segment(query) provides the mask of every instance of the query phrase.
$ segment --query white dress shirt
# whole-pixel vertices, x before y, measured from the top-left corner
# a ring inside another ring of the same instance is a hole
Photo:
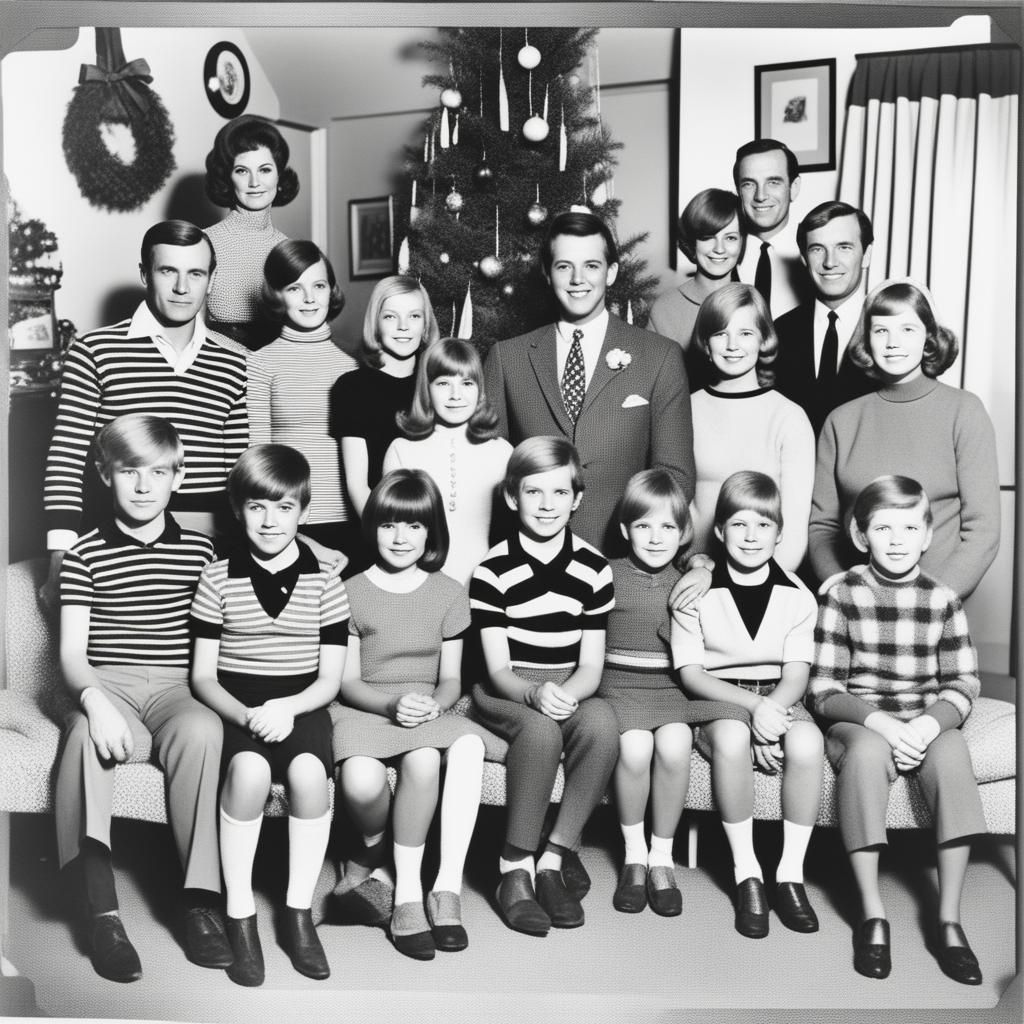
[[[589,388],[604,343],[609,317],[607,310],[603,310],[595,319],[583,325],[560,321],[556,322],[556,362],[558,383],[561,382],[566,362],[571,348],[573,330],[580,329],[584,332],[581,342],[584,364],[586,386]]]
[[[810,292],[808,271],[802,262],[796,240],[796,222],[791,212],[785,227],[768,240],[769,246],[768,253],[772,271],[770,311],[773,320],[797,306]],[[744,256],[736,268],[741,282],[753,285],[761,249],[762,239],[751,233],[747,238]]]
[[[825,333],[828,326],[828,315],[831,310],[836,313],[836,328],[838,340],[838,348],[836,372],[841,365],[846,350],[860,320],[865,294],[863,288],[859,288],[833,310],[817,298],[814,304],[813,337],[815,376],[820,378],[820,365]]]
[[[184,375],[193,364],[203,343],[207,336],[204,322],[199,315],[195,319],[192,337],[181,352],[177,352],[164,333],[165,328],[156,318],[146,303],[142,302],[133,316],[129,328],[129,338],[150,337],[173,370],[176,375]]]

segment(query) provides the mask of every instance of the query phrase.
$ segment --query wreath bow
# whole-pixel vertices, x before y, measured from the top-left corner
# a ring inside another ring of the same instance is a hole
[[[83,64],[80,69],[79,84],[104,84],[110,89],[110,100],[129,120],[132,113],[128,106],[130,102],[141,115],[149,109],[151,93],[146,87],[154,80],[148,64],[144,58],[138,58],[115,69],[108,69],[97,65]]]

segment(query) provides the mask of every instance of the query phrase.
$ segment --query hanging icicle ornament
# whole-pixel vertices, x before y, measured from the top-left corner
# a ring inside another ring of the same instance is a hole
[[[560,107],[559,151],[559,172],[565,172],[567,164],[568,136],[565,120],[564,102]]]
[[[536,201],[530,204],[527,210],[526,217],[529,224],[534,227],[539,227],[545,222],[548,216],[548,209],[540,203],[540,196],[539,183],[536,184]]]
[[[503,40],[502,29],[499,29],[499,69],[498,92],[499,124],[499,129],[507,133],[510,129],[509,112],[509,104],[503,71]]]
[[[401,275],[408,275],[410,268],[410,248],[408,236],[405,236],[399,248],[397,262],[397,272]]]
[[[454,125],[452,131],[451,140],[452,146],[457,146],[459,141],[459,133],[460,115],[456,112]]]
[[[523,126],[523,135],[529,141],[537,143],[542,142],[547,136],[549,132],[549,127],[544,117],[534,114],[532,103],[532,72],[529,72],[528,89],[530,100],[530,116]]]
[[[626,319],[627,324],[633,325],[634,320],[633,309],[631,300],[627,300]]]
[[[411,193],[409,219],[410,225],[416,222],[420,214],[420,210],[416,204],[417,196],[417,180],[414,178],[412,182]]]
[[[524,29],[524,45],[518,52],[517,59],[521,67],[530,71],[539,64],[541,59],[541,53],[537,48],[529,44],[528,33],[528,29]]]
[[[493,280],[501,274],[503,269],[503,264],[499,256],[500,248],[499,221],[499,208],[496,203],[495,208],[495,254],[484,257],[479,262],[480,273],[485,277]]]
[[[472,337],[473,327],[473,311],[471,295],[471,283],[467,283],[467,291],[458,330],[455,336],[467,340]]]
[[[448,114],[448,109],[444,108],[441,113],[439,129],[439,143],[441,148],[445,149],[449,148],[450,142],[450,130]]]

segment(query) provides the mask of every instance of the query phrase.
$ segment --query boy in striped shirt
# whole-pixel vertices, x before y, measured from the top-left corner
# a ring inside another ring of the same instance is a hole
[[[141,977],[141,964],[120,920],[110,856],[110,826],[115,765],[149,758],[150,748],[166,774],[168,818],[185,875],[185,951],[189,959],[202,966],[224,968],[233,959],[217,907],[221,887],[215,810],[223,729],[216,715],[194,699],[189,688],[189,608],[199,575],[214,554],[208,537],[180,527],[165,510],[184,477],[184,448],[172,424],[156,416],[136,414],[118,417],[101,429],[95,443],[97,472],[113,497],[113,514],[75,543],[63,560],[60,579],[61,596],[60,661],[65,682],[77,706],[68,714],[57,776],[55,800],[59,861],[85,902],[88,945],[96,972],[110,980],[128,982]]]

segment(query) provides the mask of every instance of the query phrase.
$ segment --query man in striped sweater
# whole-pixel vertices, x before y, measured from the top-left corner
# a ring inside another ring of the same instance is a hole
[[[143,412],[164,417],[176,427],[184,445],[189,470],[170,506],[181,524],[212,535],[214,514],[223,497],[227,473],[248,443],[245,355],[241,347],[207,330],[200,315],[215,271],[215,256],[208,238],[198,227],[183,220],[155,223],[142,240],[140,273],[147,295],[130,319],[91,332],[70,344],[63,370],[58,411],[47,463],[44,502],[51,556],[51,574],[42,596],[54,604],[61,560],[83,529],[97,522],[96,481],[89,464],[90,445],[99,429],[119,415]]]

